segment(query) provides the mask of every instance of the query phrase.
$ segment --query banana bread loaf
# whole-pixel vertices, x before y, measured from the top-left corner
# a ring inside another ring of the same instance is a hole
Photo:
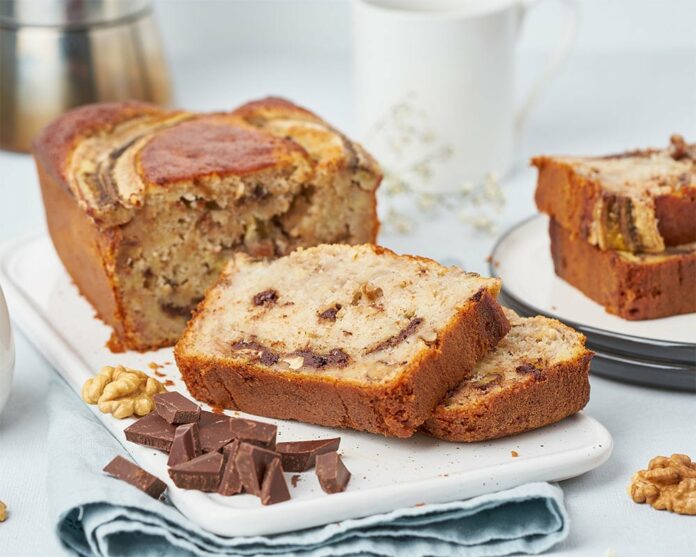
[[[466,379],[441,402],[423,426],[424,430],[436,437],[450,441],[469,442],[487,440],[524,432],[557,422],[581,410],[588,402],[590,389],[588,377],[590,363],[593,353],[585,348],[585,339],[583,335],[555,320],[543,317],[522,318],[506,308],[505,312],[511,324],[510,331],[494,350],[478,363],[470,378]]]
[[[696,242],[696,144],[687,144],[681,136],[672,136],[670,148],[660,150],[652,149],[602,157],[556,157],[540,156],[531,160],[539,171],[535,200],[539,210],[549,215],[570,232],[603,249],[656,253],[664,251],[665,247]]]
[[[114,328],[110,347],[147,350],[175,343],[194,309],[232,254],[242,250],[257,256],[280,256],[298,247],[328,242],[365,243],[375,241],[377,226],[375,192],[382,175],[373,159],[361,148],[313,114],[284,100],[271,98],[251,103],[232,113],[202,114],[168,110],[138,102],[110,103],[85,106],[63,115],[44,129],[35,141],[34,148],[49,228],[56,250],[76,284],[105,322]]]
[[[603,251],[568,231],[552,218],[549,225],[551,252],[556,274],[581,291],[587,296],[605,307],[606,311],[629,320],[639,320],[657,318],[686,313],[696,312],[696,243],[672,247],[659,254],[633,254],[629,252],[609,250]]]
[[[241,410],[253,414],[361,430],[402,437],[410,437],[448,391],[458,384],[509,330],[509,324],[495,298],[500,288],[499,281],[440,265],[432,260],[400,255],[376,246],[325,245],[300,250],[270,262],[239,253],[229,262],[216,285],[209,291],[175,348],[176,361],[191,395],[214,405]]]

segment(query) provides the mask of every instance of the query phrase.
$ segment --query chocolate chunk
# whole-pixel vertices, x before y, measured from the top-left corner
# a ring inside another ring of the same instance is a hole
[[[151,412],[126,428],[124,432],[127,440],[138,444],[158,449],[169,453],[172,444],[177,426],[167,423],[160,415],[155,412]]]
[[[240,443],[236,439],[221,449],[225,463],[220,484],[218,488],[218,493],[225,496],[230,496],[243,492],[243,486],[237,470],[236,460],[235,459]]]
[[[283,469],[279,458],[275,458],[268,466],[263,479],[260,496],[262,505],[269,505],[279,503],[290,499],[290,493],[283,473]]]
[[[280,455],[284,471],[289,472],[302,472],[314,467],[317,455],[338,450],[340,443],[340,438],[332,438],[328,439],[277,443],[276,450]]]
[[[217,451],[234,439],[234,436],[230,429],[230,421],[233,419],[223,414],[219,414],[202,410],[199,422],[201,446],[204,453],[213,452]]]
[[[236,350],[247,350],[257,352],[259,360],[263,365],[271,366],[278,362],[279,356],[271,350],[260,343],[253,341],[245,341],[241,340],[236,342],[231,347]]]
[[[278,300],[279,296],[277,290],[269,289],[255,294],[253,298],[253,302],[255,306],[270,306],[274,304]]]
[[[295,356],[299,356],[303,358],[303,366],[319,369],[329,366],[330,367],[344,367],[350,362],[350,357],[341,348],[336,348],[325,354],[320,354],[309,349],[295,351],[290,355]]]
[[[230,430],[232,437],[246,443],[254,445],[270,450],[274,450],[276,445],[277,427],[272,424],[239,418],[230,418]]]
[[[533,374],[535,380],[540,380],[544,378],[544,374],[540,369],[529,363],[526,363],[516,367],[516,372],[519,374]]]
[[[424,319],[419,317],[415,317],[410,321],[408,325],[397,334],[390,337],[381,342],[367,351],[367,354],[369,354],[387,349],[396,346],[415,333],[419,326],[423,323]]]
[[[194,459],[202,454],[199,431],[199,425],[195,423],[181,425],[176,429],[167,464],[171,467],[177,466],[177,465]]]
[[[169,469],[169,474],[176,486],[185,489],[193,489],[206,492],[216,492],[221,481],[224,459],[222,454],[215,452],[213,453],[205,454],[186,462],[180,464]]]
[[[342,304],[335,304],[334,306],[327,309],[320,313],[318,316],[320,320],[325,320],[335,322],[338,313],[341,308],[342,310]]]
[[[172,391],[158,394],[154,396],[156,412],[166,421],[170,424],[183,424],[197,422],[200,416],[200,407],[192,401],[181,395],[180,393]]]
[[[104,467],[103,471],[117,478],[130,484],[154,498],[158,499],[166,489],[166,484],[155,476],[144,470],[135,464],[120,456],[117,456]]]
[[[239,476],[243,486],[247,492],[255,495],[260,496],[263,479],[267,468],[274,459],[279,459],[279,455],[275,452],[264,449],[257,446],[245,443],[241,443],[235,456],[235,460]]]
[[[334,451],[316,456],[316,472],[322,489],[327,493],[336,493],[344,491],[350,479],[351,475],[347,468],[346,468],[337,452]]]

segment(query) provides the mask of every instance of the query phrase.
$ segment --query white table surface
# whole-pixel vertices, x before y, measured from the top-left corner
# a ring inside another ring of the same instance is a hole
[[[696,555],[696,518],[675,515],[632,503],[625,490],[632,474],[654,456],[682,452],[696,458],[696,396],[627,385],[592,376],[592,396],[586,411],[604,424],[615,438],[615,452],[610,461],[595,471],[562,483],[572,523],[570,538],[547,555],[572,556]],[[680,131],[693,141],[696,137],[696,58],[693,50],[656,53],[591,53],[573,56],[542,100],[523,137],[522,155],[547,152],[601,153],[648,145],[664,145],[670,133]],[[7,522],[0,524],[0,555],[10,557],[62,555],[47,513],[45,477],[50,471],[50,455],[46,453],[47,417],[45,407],[47,384],[53,371],[20,332],[16,332],[17,364],[12,396],[0,419],[0,499],[7,503],[11,513]],[[286,57],[253,55],[173,62],[179,105],[194,109],[225,109],[249,99],[271,93],[285,95],[311,107],[348,132],[352,131],[348,59],[325,56],[287,53]],[[485,258],[495,238],[472,231],[451,218],[435,218],[407,236],[382,235],[381,242],[400,251],[414,252],[438,258],[457,257],[468,270],[486,272]],[[29,156],[0,153],[0,240],[45,228],[36,177]],[[509,201],[499,223],[499,232],[533,212],[534,172],[522,165],[503,185]]]

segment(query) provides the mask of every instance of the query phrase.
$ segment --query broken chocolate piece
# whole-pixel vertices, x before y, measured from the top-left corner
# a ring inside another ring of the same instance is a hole
[[[170,451],[169,458],[167,463],[169,467],[173,467],[196,458],[202,454],[199,431],[199,427],[197,423],[182,424],[176,429],[173,442]]]
[[[263,479],[260,497],[262,505],[269,505],[279,503],[290,499],[290,493],[283,473],[283,469],[279,458],[275,458],[268,466]]]
[[[253,302],[255,306],[270,306],[274,304],[278,299],[278,292],[272,289],[269,289],[258,293],[253,297]]]
[[[117,456],[104,467],[103,471],[137,488],[153,498],[158,499],[166,489],[166,484],[156,477],[135,464],[120,456]]]
[[[178,465],[169,469],[169,474],[176,486],[185,489],[193,489],[206,492],[213,492],[217,491],[221,480],[224,461],[223,455],[214,451],[213,453],[204,454],[191,460]]]
[[[291,472],[302,472],[314,467],[317,455],[338,450],[340,443],[340,438],[329,438],[331,439],[314,440],[291,442],[277,443],[276,450],[280,455],[284,471]]]
[[[197,422],[200,416],[200,407],[192,401],[183,396],[177,392],[173,391],[155,395],[154,397],[156,412],[166,421],[170,424],[183,424]]]
[[[202,410],[199,422],[201,446],[203,453],[214,452],[219,450],[235,438],[230,429],[230,421],[233,419],[224,414],[219,414]]]
[[[239,441],[235,439],[223,448],[222,452],[225,463],[220,484],[218,488],[218,493],[225,496],[230,496],[243,492],[243,486],[237,470],[236,459],[235,461],[236,454],[240,445]]]
[[[247,492],[256,495],[260,495],[263,478],[267,468],[274,459],[279,459],[279,455],[276,453],[251,444],[241,443],[235,456],[235,460],[239,476],[243,486]]]
[[[321,487],[325,492],[330,494],[344,491],[350,479],[351,475],[347,468],[346,468],[337,452],[334,451],[316,456],[316,471]]]
[[[254,445],[270,450],[274,450],[276,443],[277,427],[272,424],[251,420],[239,418],[230,418],[230,430],[232,437],[246,443]]]
[[[177,426],[167,423],[160,415],[155,412],[151,412],[126,428],[124,431],[126,439],[137,444],[155,448],[169,453],[172,444]]]

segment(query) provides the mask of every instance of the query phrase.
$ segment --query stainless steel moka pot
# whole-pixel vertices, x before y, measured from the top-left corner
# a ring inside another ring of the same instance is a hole
[[[170,83],[166,64],[149,2],[144,0],[0,0],[0,148],[28,152],[33,137],[47,122],[73,107],[91,102],[138,99],[167,105],[170,100]]]

